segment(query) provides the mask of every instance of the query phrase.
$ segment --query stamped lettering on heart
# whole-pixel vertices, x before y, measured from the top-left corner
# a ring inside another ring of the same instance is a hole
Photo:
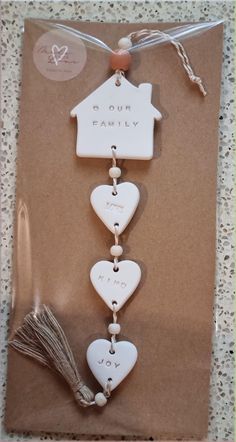
[[[117,193],[114,194],[113,190],[113,186],[107,185],[101,185],[95,188],[91,194],[90,200],[93,208],[98,216],[112,233],[115,233],[115,225],[118,225],[118,231],[120,235],[129,223],[135,212],[139,202],[140,194],[137,186],[132,183],[126,182],[116,185]]]
[[[113,344],[114,350],[115,351],[111,352],[111,342],[105,339],[98,339],[90,344],[87,351],[87,361],[90,368],[95,377],[102,387],[105,388],[108,381],[111,380],[111,390],[117,387],[133,368],[137,360],[138,353],[135,345],[127,341],[121,341]]]
[[[59,62],[63,59],[68,51],[68,46],[61,46],[60,48],[55,44],[53,44],[52,47],[52,55],[55,65],[57,66]]]
[[[113,310],[113,303],[116,303],[116,311],[119,311],[132,294],[133,294],[139,283],[141,278],[141,270],[138,264],[130,260],[124,260],[119,262],[117,271],[114,271],[114,266],[113,262],[103,260],[96,263],[92,268],[90,274],[90,278],[94,288],[111,310]]]

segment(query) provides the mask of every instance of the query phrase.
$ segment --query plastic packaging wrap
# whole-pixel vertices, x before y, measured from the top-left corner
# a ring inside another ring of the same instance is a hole
[[[109,77],[109,56],[120,38],[143,28],[162,30],[176,40],[184,41],[192,66],[203,79],[208,92],[207,98],[202,97],[188,80],[176,54],[165,44],[165,36],[160,36],[135,43],[130,50],[133,55],[133,66],[128,75],[131,83],[151,82],[154,86],[152,103],[160,108],[164,117],[154,136],[159,155],[150,162],[122,161],[122,167],[131,182],[138,183],[141,195],[140,206],[132,224],[122,236],[126,245],[125,258],[135,257],[142,268],[142,283],[136,294],[121,312],[122,336],[135,342],[140,353],[137,368],[115,393],[103,411],[79,409],[64,380],[10,348],[9,355],[6,428],[22,431],[56,431],[91,435],[125,436],[177,438],[204,437],[207,430],[215,255],[215,200],[222,33],[222,22],[200,23],[173,27],[163,24],[114,24],[51,22],[39,20],[26,20],[25,30],[16,208],[13,287],[10,340],[29,311],[38,312],[43,304],[50,306],[66,334],[82,376],[95,392],[99,386],[88,369],[85,359],[86,349],[93,339],[105,336],[109,318],[107,308],[94,291],[89,280],[89,270],[99,258],[109,259],[110,235],[91,210],[89,199],[91,191],[97,184],[106,183],[110,160],[78,158],[75,154],[76,124],[70,117],[70,110]],[[52,35],[55,40],[52,52]]]
[[[196,23],[172,27],[164,31],[171,37],[176,40],[183,40],[187,38],[193,37],[203,33],[217,26],[222,23],[222,20],[217,20],[219,21]],[[111,52],[116,48],[109,47],[106,43],[92,35],[87,34],[80,31],[70,26],[67,26],[61,23],[47,22],[42,21],[41,24],[42,28],[54,29],[55,28],[67,33],[72,36],[83,40],[86,44],[90,46],[94,46],[96,49],[100,48],[106,51]],[[133,43],[131,48],[127,50],[132,53],[145,47],[149,48],[155,46],[155,47],[168,42],[168,40],[163,36],[156,36],[154,37],[150,36],[143,39]],[[156,27],[154,25],[153,30],[155,31]]]

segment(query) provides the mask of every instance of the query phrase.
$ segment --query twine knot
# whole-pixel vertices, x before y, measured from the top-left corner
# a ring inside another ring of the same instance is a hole
[[[94,398],[94,394],[84,383],[84,382],[78,379],[78,381],[74,383],[71,387],[74,394],[75,400],[81,405],[85,407],[90,405]]]
[[[198,85],[199,88],[203,95],[206,96],[207,94],[206,90],[204,86],[200,77],[195,75],[196,74],[193,74],[189,75],[190,80],[194,83]]]

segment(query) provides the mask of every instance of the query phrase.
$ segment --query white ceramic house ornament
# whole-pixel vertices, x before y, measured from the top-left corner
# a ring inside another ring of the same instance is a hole
[[[128,341],[120,341],[119,336],[121,329],[118,319],[118,313],[134,292],[138,286],[141,278],[141,269],[136,262],[121,258],[123,254],[123,248],[120,242],[120,236],[131,220],[139,204],[140,194],[138,187],[133,183],[119,181],[122,172],[117,163],[117,159],[125,159],[150,160],[153,156],[153,138],[154,122],[161,119],[161,113],[151,104],[152,84],[141,84],[137,87],[128,82],[124,76],[124,72],[128,70],[131,62],[131,55],[127,50],[132,46],[131,35],[118,41],[118,51],[112,51],[110,59],[110,66],[116,73],[112,76],[80,103],[71,110],[71,117],[77,117],[77,137],[76,152],[79,157],[104,158],[112,158],[111,165],[108,172],[113,184],[97,186],[91,193],[90,202],[96,214],[114,236],[114,242],[110,249],[111,260],[102,260],[94,263],[90,271],[90,279],[95,291],[107,305],[112,312],[112,321],[107,328],[109,339],[97,339],[90,344],[87,351],[87,362],[93,374],[104,390],[94,395],[88,387],[82,381],[65,336],[59,325],[48,308],[44,305],[43,318],[46,338],[47,330],[45,319],[49,321],[50,332],[60,351],[60,355],[56,352],[53,359],[50,350],[50,344],[48,350],[44,344],[44,336],[39,334],[35,343],[36,347],[40,349],[46,361],[50,360],[49,367],[54,366],[64,350],[66,354],[62,357],[70,362],[60,372],[66,379],[75,394],[74,387],[80,385],[76,391],[76,400],[84,407],[95,405],[100,407],[105,406],[112,392],[130,372],[136,363],[138,352],[134,344]],[[206,92],[200,78],[194,74],[182,45],[170,38],[182,60],[191,81],[196,82],[204,96]],[[33,339],[29,343],[29,351],[27,352],[24,338],[23,347],[20,339],[15,341],[15,348],[20,352],[24,346],[24,353],[41,360],[34,351]],[[23,326],[34,330],[42,324],[33,311],[30,321]],[[153,38],[155,31],[139,30],[135,35],[143,37],[144,46],[147,38],[147,32]],[[22,338],[22,328],[18,337]],[[157,29],[158,38],[161,32]],[[68,372],[74,374],[69,377]],[[91,42],[94,37],[90,36]]]
[[[98,216],[105,225],[114,235],[114,244],[110,249],[112,260],[103,260],[95,263],[90,272],[90,278],[96,292],[112,311],[112,321],[107,328],[111,339],[98,339],[91,343],[87,351],[87,362],[96,379],[103,388],[103,393],[98,393],[95,397],[95,403],[100,406],[105,405],[110,394],[129,373],[135,365],[138,353],[135,345],[127,341],[119,341],[120,325],[117,321],[117,314],[138,287],[141,277],[141,269],[136,262],[129,260],[119,260],[124,251],[119,242],[119,237],[132,219],[138,205],[140,197],[139,190],[135,184],[126,182],[117,182],[121,175],[121,169],[117,166],[116,159],[125,159],[150,160],[153,156],[153,138],[154,122],[161,119],[161,114],[151,103],[152,84],[141,84],[137,87],[133,85],[116,68],[116,73],[112,76],[80,103],[71,110],[71,117],[77,117],[77,135],[76,152],[79,157],[106,158],[111,158],[112,162],[109,172],[109,176],[112,180],[112,185],[99,185],[92,192],[90,198],[91,205]]]
[[[76,152],[79,157],[95,157],[112,158],[111,146],[116,144],[117,150],[117,158],[130,159],[150,160],[153,156],[153,139],[154,121],[162,119],[161,113],[151,104],[152,85],[147,83],[141,84],[137,87],[131,84],[126,78],[122,76],[120,87],[116,85],[117,76],[114,74],[92,93],[71,110],[71,117],[77,117],[77,139]]]

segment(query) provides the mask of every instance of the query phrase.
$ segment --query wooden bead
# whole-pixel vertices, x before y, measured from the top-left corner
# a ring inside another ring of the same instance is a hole
[[[113,335],[116,335],[120,333],[121,329],[121,328],[120,324],[116,323],[110,323],[108,327],[108,332]]]
[[[105,404],[106,406],[107,400],[107,399],[103,393],[100,392],[96,394],[94,399],[97,406],[98,405],[100,407],[104,406]]]
[[[112,178],[119,178],[121,175],[121,169],[118,167],[111,167],[109,170],[109,176]]]
[[[117,257],[121,256],[123,252],[123,248],[119,245],[115,245],[111,246],[110,250],[110,254],[115,257]]]
[[[111,54],[110,59],[110,64],[112,69],[115,70],[121,70],[126,71],[129,69],[131,62],[131,56],[129,52],[127,50],[119,49]]]
[[[130,39],[126,37],[121,38],[118,42],[118,47],[121,49],[128,49],[132,47],[132,43]]]

